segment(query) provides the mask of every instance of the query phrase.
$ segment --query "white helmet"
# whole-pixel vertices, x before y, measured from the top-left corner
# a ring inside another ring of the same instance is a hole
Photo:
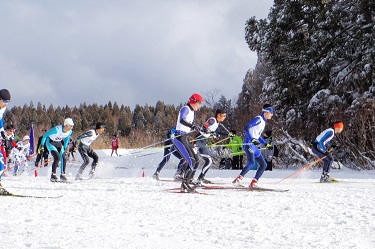
[[[73,120],[70,118],[66,118],[64,121],[64,127],[65,125],[74,126]]]
[[[30,137],[27,135],[24,136],[22,141],[29,140],[30,140]]]

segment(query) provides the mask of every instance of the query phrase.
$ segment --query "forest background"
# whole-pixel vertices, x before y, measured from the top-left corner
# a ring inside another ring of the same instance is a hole
[[[316,1],[281,1],[275,0],[267,19],[256,20],[254,16],[247,21],[245,27],[245,39],[250,49],[258,53],[258,62],[255,69],[250,69],[244,77],[242,88],[237,99],[227,99],[220,89],[212,89],[202,93],[205,103],[197,113],[196,124],[202,124],[208,118],[212,116],[217,108],[223,109],[228,113],[224,125],[229,129],[235,129],[243,138],[243,128],[254,116],[259,115],[263,104],[270,103],[275,106],[275,117],[269,122],[266,129],[272,129],[274,140],[280,151],[279,162],[280,167],[302,166],[314,159],[309,149],[316,136],[335,121],[340,120],[345,124],[344,132],[335,138],[337,147],[334,152],[336,159],[350,168],[363,169],[375,169],[375,87],[374,83],[375,33],[375,2],[370,0]],[[98,149],[109,148],[113,134],[118,134],[122,148],[139,148],[164,140],[167,132],[176,122],[179,109],[185,104],[192,92],[177,106],[158,101],[155,105],[136,106],[133,110],[124,104],[110,101],[104,105],[82,103],[80,106],[46,106],[38,102],[35,108],[34,102],[8,109],[4,117],[5,125],[13,123],[19,136],[27,135],[32,124],[38,138],[42,128],[49,128],[63,123],[64,118],[71,117],[75,122],[73,138],[94,126],[96,122],[102,121],[107,125],[106,134],[92,145]]]

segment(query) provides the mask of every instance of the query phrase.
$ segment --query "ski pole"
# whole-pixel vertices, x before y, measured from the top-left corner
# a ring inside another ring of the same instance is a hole
[[[220,127],[223,127],[226,132],[228,132],[228,134],[232,133],[221,123],[218,123],[222,126]]]
[[[167,142],[168,141],[172,139],[170,138],[168,138],[162,141],[157,142],[141,148],[136,151],[135,151],[129,154],[133,154],[131,155],[135,154],[143,152],[142,151],[142,150],[150,148],[161,143]]]
[[[291,177],[292,176],[297,174],[304,170],[306,170],[310,168],[317,163],[323,160],[326,156],[323,157],[318,159],[302,168],[298,170],[284,178],[277,182],[275,183],[277,184]]]
[[[170,138],[168,138],[162,141],[157,142],[141,148],[136,151],[135,151],[129,154],[133,155],[139,153],[143,152],[142,151],[142,150],[150,148],[158,144],[166,142],[174,138],[172,138],[172,137]],[[176,138],[182,135],[183,134],[175,136],[173,137],[175,138]],[[188,133],[184,133],[187,134],[192,133],[190,132]]]
[[[212,144],[209,146],[214,146],[220,143],[221,142],[222,142],[228,139],[230,137],[227,137],[223,139],[218,141],[218,142]],[[229,145],[229,144],[228,143],[228,145]]]
[[[277,184],[292,176],[297,174],[305,170],[307,170],[311,168],[312,166],[326,158],[326,156],[322,156],[324,157],[318,159],[302,168],[291,174],[277,182],[274,184]],[[333,151],[331,150],[333,149],[329,150],[329,152]]]
[[[139,155],[135,155],[136,158],[139,157],[137,158],[147,156],[159,153],[160,152],[153,152],[151,153],[143,154]]]
[[[17,163],[11,167],[7,167],[7,171],[9,171],[21,164],[27,161],[28,161],[28,159],[24,159],[26,160],[23,160]],[[30,159],[38,154],[36,152],[34,155],[33,153],[30,157],[29,155],[29,159]]]

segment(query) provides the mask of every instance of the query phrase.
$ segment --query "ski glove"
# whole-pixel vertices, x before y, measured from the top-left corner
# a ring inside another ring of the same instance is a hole
[[[69,157],[68,158],[68,154],[65,150],[62,155],[62,158],[66,161],[67,161]]]
[[[234,134],[230,132],[228,135],[228,136],[232,138],[232,137],[236,136]]]
[[[337,148],[339,147],[335,144],[332,144],[330,147],[333,149]]]
[[[331,153],[327,151],[326,153],[325,151],[325,155],[328,159],[332,160],[333,159]]]
[[[43,154],[44,152],[44,146],[40,145],[38,149],[38,154]]]
[[[198,132],[202,132],[200,131],[202,130],[200,126],[194,125],[192,126],[192,130],[194,130]]]
[[[266,146],[267,149],[272,150],[273,148],[273,146],[269,143],[267,143]]]
[[[4,140],[6,139],[6,136],[4,131],[1,131],[1,135]]]
[[[252,142],[255,146],[260,144],[260,143],[257,139],[253,139]]]

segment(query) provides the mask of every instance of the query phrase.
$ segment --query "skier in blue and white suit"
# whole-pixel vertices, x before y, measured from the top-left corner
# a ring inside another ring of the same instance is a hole
[[[257,182],[264,172],[267,166],[267,164],[258,147],[257,147],[260,143],[266,146],[267,148],[272,149],[272,145],[266,143],[266,141],[262,138],[261,134],[263,133],[267,120],[271,119],[273,115],[274,111],[273,106],[269,104],[265,104],[262,109],[262,114],[259,116],[257,116],[245,126],[244,130],[246,136],[245,136],[243,148],[247,158],[247,164],[241,172],[239,176],[232,182],[237,185],[242,185],[241,182],[243,178],[246,174],[253,166],[256,160],[258,164],[258,168],[254,177],[249,186],[249,188],[254,188],[258,187]]]
[[[187,105],[183,106],[180,110],[177,121],[176,128],[176,139],[173,140],[175,147],[186,161],[191,161],[191,165],[187,168],[184,175],[184,179],[182,181],[181,187],[182,191],[191,192],[195,190],[189,184],[193,177],[195,172],[199,165],[199,153],[194,149],[192,144],[190,141],[190,134],[192,130],[200,131],[200,127],[194,124],[195,115],[195,111],[199,109],[203,101],[201,95],[195,93],[191,96]],[[180,147],[182,143],[182,148]]]
[[[54,159],[52,166],[52,172],[50,181],[55,182],[59,181],[56,175],[56,170],[58,166],[60,161],[60,156],[63,160],[62,166],[60,165],[61,169],[60,180],[63,182],[67,182],[67,179],[65,175],[66,166],[67,158],[68,160],[67,153],[67,148],[69,144],[70,138],[72,134],[72,129],[74,125],[72,118],[66,118],[64,121],[64,125],[55,126],[55,127],[51,129],[43,135],[40,146],[38,149],[38,154],[43,154],[44,150],[45,143],[48,149],[48,150]]]
[[[343,132],[344,126],[343,122],[339,121],[333,124],[333,128],[329,128],[320,133],[316,138],[313,143],[312,148],[313,153],[323,160],[324,163],[322,176],[321,177],[320,182],[329,182],[333,180],[329,175],[330,169],[334,159],[332,155],[327,149],[326,147],[330,146],[330,142],[333,138],[335,134]]]

